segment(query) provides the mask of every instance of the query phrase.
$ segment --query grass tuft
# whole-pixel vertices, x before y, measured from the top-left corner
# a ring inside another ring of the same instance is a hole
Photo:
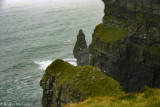
[[[96,28],[95,33],[96,37],[100,39],[100,41],[104,42],[105,43],[112,42],[125,38],[127,35],[127,30],[125,28],[121,27],[104,27],[103,24],[99,24]]]
[[[147,87],[145,87],[142,91],[141,93],[132,93],[124,95],[120,97],[106,97],[90,98],[88,99],[83,102],[76,104],[70,104],[65,107],[160,107],[160,89],[151,89]]]

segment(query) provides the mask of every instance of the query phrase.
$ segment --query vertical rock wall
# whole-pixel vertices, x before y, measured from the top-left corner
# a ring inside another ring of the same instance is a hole
[[[101,68],[105,74],[112,77],[121,83],[124,87],[126,91],[132,92],[139,91],[145,84],[151,87],[155,87],[160,88],[160,1],[158,0],[103,0],[105,7],[104,11],[105,15],[103,18],[103,23],[95,28],[93,35],[92,43],[90,45],[90,49],[91,59],[90,64],[97,67]],[[123,31],[127,31],[127,36],[125,32],[124,34]]]

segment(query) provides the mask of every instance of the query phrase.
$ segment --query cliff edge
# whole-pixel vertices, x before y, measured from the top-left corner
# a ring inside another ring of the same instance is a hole
[[[43,107],[60,107],[65,105],[69,103],[77,103],[83,101],[88,98],[91,97],[95,97],[102,96],[100,97],[107,96],[119,96],[125,93],[119,83],[112,78],[105,75],[100,71],[100,69],[93,67],[86,65],[88,66],[78,66],[76,67],[68,63],[63,61],[64,60],[57,59],[57,60],[53,62],[50,66],[48,66],[43,77],[40,82],[40,84],[43,89],[43,94],[42,103]]]
[[[83,102],[81,102],[77,104],[70,104],[65,107],[94,107],[92,106],[97,107],[160,107],[160,90],[158,89],[151,89],[147,87],[144,87],[142,91],[139,93],[132,93],[126,94],[122,96],[118,97],[104,97],[90,98],[86,100]]]

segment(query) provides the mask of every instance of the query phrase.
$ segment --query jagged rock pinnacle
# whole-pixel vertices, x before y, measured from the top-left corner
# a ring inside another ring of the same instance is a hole
[[[79,34],[77,36],[77,41],[74,48],[73,52],[74,56],[77,60],[77,65],[79,66],[88,65],[89,63],[89,53],[87,45],[85,38],[85,36],[82,30],[83,29],[79,30]]]

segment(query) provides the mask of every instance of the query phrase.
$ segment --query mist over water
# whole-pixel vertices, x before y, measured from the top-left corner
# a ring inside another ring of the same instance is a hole
[[[99,0],[0,0],[1,1],[1,5],[6,8],[6,7],[13,6],[19,6],[17,5],[22,6],[29,4],[32,4],[37,5],[47,3],[47,4],[50,3],[59,3],[64,4],[65,3],[66,4],[71,3],[75,3],[76,1],[76,3],[80,2],[78,3],[82,2],[80,3],[85,2],[96,2]]]
[[[3,0],[0,0],[0,11],[1,11],[3,4]]]
[[[46,3],[41,3],[45,1],[30,0],[38,3],[28,2],[28,3],[16,1],[13,0],[12,3],[8,1],[5,2],[3,8],[0,12],[0,75],[0,102],[41,102],[42,94],[42,90],[40,86],[39,87],[39,82],[42,77],[44,73],[45,68],[53,61],[58,58],[63,59],[75,65],[76,61],[73,57],[73,49],[79,29],[83,29],[83,30],[86,35],[86,39],[88,44],[90,43],[93,31],[96,25],[102,22],[103,12],[104,7],[102,2],[99,0],[77,0],[67,0],[64,2],[57,2],[48,0]]]

